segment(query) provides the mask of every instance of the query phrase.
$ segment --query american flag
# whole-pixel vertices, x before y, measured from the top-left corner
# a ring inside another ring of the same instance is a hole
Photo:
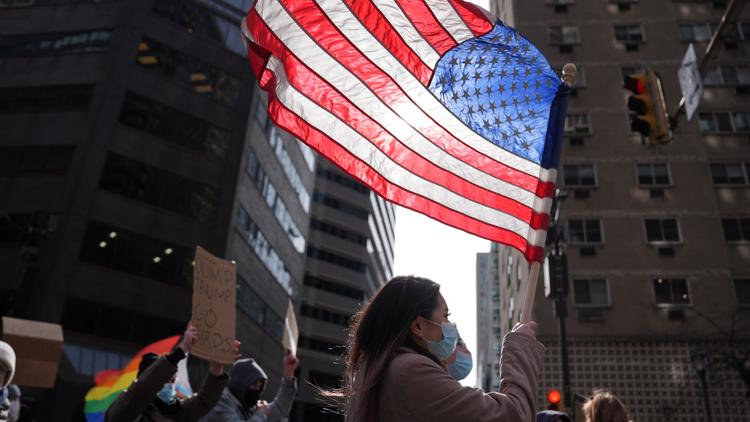
[[[569,90],[536,47],[516,32],[477,6],[458,0],[258,0],[241,24],[251,64],[261,87],[269,93],[268,115],[278,124],[388,200],[478,236],[517,248],[531,261],[542,261]]]

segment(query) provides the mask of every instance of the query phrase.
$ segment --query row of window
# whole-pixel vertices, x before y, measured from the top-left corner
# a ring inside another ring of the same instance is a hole
[[[119,117],[121,123],[172,143],[192,149],[205,155],[214,160],[223,160],[226,154],[230,135],[229,131],[218,127],[206,121],[145,97],[127,92]]]
[[[707,112],[699,113],[699,128],[702,133],[746,133],[750,132],[750,112],[744,111],[732,111],[730,112]],[[564,130],[564,134],[568,136],[587,135],[592,134],[591,119],[589,115],[584,113],[571,113],[566,116]],[[750,85],[750,67],[744,66],[743,68],[746,73],[742,76],[741,83]],[[737,85],[741,79],[736,79],[737,74],[733,73],[735,79],[726,79],[728,85]],[[735,69],[740,67],[731,67],[723,66],[720,68]]]
[[[198,94],[208,96],[229,106],[235,105],[239,96],[240,86],[239,79],[216,67],[209,65],[202,61],[153,39],[144,37],[139,44],[135,63],[143,68],[159,73]]]
[[[324,340],[309,337],[305,336],[300,336],[298,343],[299,347],[302,348],[320,352],[329,354],[334,355],[341,355],[344,351],[344,346],[339,344]]]
[[[295,300],[299,292],[299,288],[286,267],[285,263],[263,234],[259,227],[251,218],[249,214],[242,206],[238,206],[236,228],[256,255],[283,289]]]
[[[579,278],[573,277],[572,281],[574,302],[575,306],[607,307],[612,306],[608,280],[601,278]],[[692,305],[692,299],[687,278],[656,278],[651,281],[656,305]],[[738,278],[733,280],[736,300],[739,305],[750,305],[750,278]]]
[[[249,177],[253,180],[265,201],[268,206],[272,209],[277,220],[287,235],[290,241],[299,253],[303,253],[305,249],[305,240],[291,216],[280,195],[278,195],[276,190],[260,163],[257,157],[252,150],[248,150],[246,172]]]
[[[194,252],[187,248],[126,230],[107,224],[91,221],[88,225],[84,236],[79,258],[85,262],[109,268],[114,270],[171,284],[187,287],[192,286],[193,264]]]
[[[367,219],[369,216],[369,211],[361,207],[342,200],[337,199],[322,193],[316,190],[313,194],[313,200],[314,202],[361,219]]]
[[[595,245],[604,243],[603,225],[600,219],[595,218],[581,219],[572,218],[567,220],[565,228],[568,242],[575,245]],[[644,223],[644,229],[647,242],[657,244],[670,244],[683,242],[677,218],[645,218]],[[721,219],[724,236],[727,242],[750,242],[750,217],[726,217]]]
[[[323,167],[319,167],[316,172],[317,176],[334,182],[349,189],[353,190],[357,192],[365,194],[369,193],[369,189],[357,181],[348,176],[345,176],[333,171]]]
[[[311,246],[308,246],[307,251],[307,256],[339,266],[355,272],[363,273],[363,274],[367,272],[367,264],[361,261],[343,256]]]
[[[348,327],[352,317],[351,315],[344,314],[337,312],[319,308],[302,303],[300,313],[303,316],[330,323],[346,327]]]
[[[706,42],[710,40],[718,27],[718,23],[687,23],[683,24],[679,24],[680,40],[684,42]],[[548,28],[549,43],[554,46],[572,46],[581,43],[578,26],[553,26]],[[613,26],[614,37],[615,41],[630,44],[644,43],[646,39],[642,24],[617,24]],[[727,38],[728,41],[742,41],[750,39],[750,22],[737,22],[731,26],[729,34]]]
[[[750,184],[750,163],[734,162],[723,162],[721,163],[710,163],[710,169],[714,185],[745,185]],[[638,185],[642,187],[650,188],[667,187],[672,185],[672,178],[668,163],[636,163],[636,174]],[[565,187],[574,188],[592,188],[597,186],[597,178],[595,164],[566,164],[562,166],[563,172],[563,183]]]
[[[313,218],[310,220],[310,228],[339,238],[351,242],[364,246],[367,244],[367,237],[363,235],[337,225],[329,223]]]
[[[281,342],[284,327],[284,320],[272,310],[264,300],[253,290],[245,279],[238,275],[237,280],[237,307],[244,312],[258,325],[271,335],[271,338]]]
[[[108,306],[104,304],[72,297],[68,297],[65,302],[65,307],[62,318],[62,324],[66,330],[71,330],[87,334],[141,344],[149,344],[159,339],[175,335],[183,331],[185,326],[184,322],[176,321],[162,316],[158,317],[145,314],[132,309]]]
[[[60,53],[87,53],[104,51],[109,47],[112,37],[112,30],[90,30],[61,33],[29,34],[9,36],[0,36],[0,58],[48,55]]]
[[[305,212],[309,212],[310,204],[310,196],[292,159],[284,144],[283,136],[290,136],[281,130],[268,119],[267,124],[266,137],[287,178],[298,197],[300,203]]]
[[[33,147],[19,146],[12,146],[10,147],[0,147],[0,176],[7,177],[23,176],[56,175],[64,175],[69,167],[75,151],[75,146],[37,146]]]
[[[94,87],[93,83],[83,85],[55,85],[0,88],[0,114],[77,111],[87,110],[93,97]]]
[[[305,274],[304,279],[304,285],[310,287],[325,291],[340,296],[361,301],[364,299],[364,291],[360,289],[351,287],[315,276]]]
[[[200,3],[192,0],[154,0],[153,11],[159,16],[183,28],[189,33],[203,37],[219,43],[228,49],[242,56],[246,56],[247,52],[244,46],[239,23],[248,7],[241,11],[223,7],[224,2],[212,0]]]
[[[219,193],[216,189],[159,168],[150,166],[133,159],[109,152],[100,183],[101,188],[110,192],[120,195],[177,213],[189,216],[200,222],[209,223],[215,220],[219,197]]]

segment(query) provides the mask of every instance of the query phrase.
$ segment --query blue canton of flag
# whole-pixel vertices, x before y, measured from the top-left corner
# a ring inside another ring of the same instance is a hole
[[[514,30],[498,22],[490,32],[482,36],[469,39],[446,53],[439,61],[429,86],[430,91],[439,98],[444,105],[474,131],[501,148],[548,168],[557,166],[559,158],[559,136],[554,136],[557,132],[561,132],[565,113],[565,101],[557,101],[559,90],[566,94],[569,88],[560,82],[559,77],[536,47]]]

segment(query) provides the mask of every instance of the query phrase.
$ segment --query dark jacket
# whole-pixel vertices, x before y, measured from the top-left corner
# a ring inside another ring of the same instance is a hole
[[[536,422],[572,422],[572,419],[566,414],[562,412],[556,411],[546,410],[537,413],[536,418]]]
[[[228,381],[228,374],[223,374],[218,377],[211,375],[207,375],[198,393],[187,399],[168,406],[155,397],[159,391],[177,372],[174,356],[175,351],[169,356],[160,358],[146,369],[140,377],[134,381],[129,388],[118,397],[108,410],[105,421],[109,422],[194,422],[210,411],[216,404],[222,392]]]

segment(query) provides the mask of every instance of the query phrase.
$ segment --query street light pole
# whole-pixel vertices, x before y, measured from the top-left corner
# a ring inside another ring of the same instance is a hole
[[[714,422],[711,408],[707,382],[707,378],[708,356],[706,352],[702,350],[696,350],[691,353],[691,358],[693,366],[698,374],[701,383],[705,414],[707,422]]]

